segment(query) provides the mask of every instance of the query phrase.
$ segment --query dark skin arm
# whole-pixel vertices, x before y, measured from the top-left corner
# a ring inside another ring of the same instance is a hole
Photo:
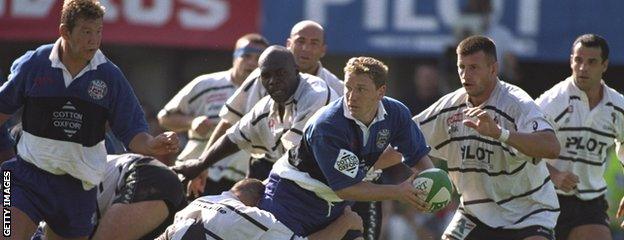
[[[222,135],[219,139],[202,154],[199,159],[196,159],[185,161],[182,164],[174,166],[171,169],[175,172],[183,175],[187,179],[193,179],[210,166],[216,163],[222,159],[240,150],[238,146],[227,137],[227,135]]]

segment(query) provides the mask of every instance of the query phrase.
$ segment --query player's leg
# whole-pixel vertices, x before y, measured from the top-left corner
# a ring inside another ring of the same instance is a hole
[[[528,237],[523,239],[524,240],[551,240],[551,239],[541,236],[532,236]]]
[[[36,190],[29,187],[36,184],[42,180],[37,172],[31,170],[29,166],[25,166],[21,161],[16,158],[12,159],[2,163],[1,167],[5,181],[8,180],[9,184],[5,183],[0,185],[4,199],[10,198],[10,219],[5,219],[3,216],[3,226],[9,226],[11,235],[2,239],[30,239],[36,229],[38,223],[42,218],[42,213],[38,211],[38,207],[41,202],[37,197]],[[36,201],[31,201],[32,198]],[[4,222],[6,220],[11,222]]]
[[[45,237],[45,239],[50,240],[87,240],[88,238],[88,236],[79,237],[73,238],[67,238],[60,236],[53,231],[50,227],[50,226],[46,224],[45,227],[44,233]]]
[[[593,224],[585,225],[576,227],[571,230],[567,240],[591,240],[596,239],[611,240],[611,233],[609,228],[605,225]]]
[[[182,208],[184,201],[182,185],[175,174],[162,164],[158,164],[156,159],[146,158],[133,163],[129,168],[124,180],[123,185],[113,201],[113,205],[103,214],[93,239],[137,239],[141,238],[152,239],[160,235],[173,220],[173,215]]]
[[[168,208],[164,200],[154,200],[152,201],[146,201],[128,204],[124,204],[120,203],[114,204],[109,208],[100,221],[97,229],[92,239],[94,240],[105,239],[116,239],[120,240],[125,239],[139,239],[155,229],[164,222],[169,214]]]
[[[568,197],[564,196],[559,196],[561,211],[556,228],[557,232],[557,238],[565,240],[590,239],[600,239],[611,240],[611,233],[608,224],[608,216],[607,214],[608,204],[603,196],[590,200],[585,201],[572,196]]]
[[[26,240],[31,238],[36,229],[37,225],[23,212],[15,207],[10,207],[11,214],[11,218],[10,227],[11,231],[9,237],[3,237],[3,239],[15,239],[19,240],[24,239]]]

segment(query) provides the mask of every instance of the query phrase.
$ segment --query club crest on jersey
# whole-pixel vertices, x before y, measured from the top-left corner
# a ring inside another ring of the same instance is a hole
[[[463,121],[464,115],[463,113],[455,113],[446,119],[446,121],[447,125],[451,125],[455,123]]]
[[[103,99],[106,95],[107,91],[107,86],[105,82],[101,80],[95,80],[91,81],[91,84],[87,90],[89,95],[90,96],[95,100],[99,100]]]
[[[357,156],[353,153],[349,151],[341,148],[335,163],[334,168],[340,172],[352,178],[355,178],[359,169],[359,160]]]
[[[376,142],[376,146],[381,149],[382,148],[384,148],[388,142],[390,136],[390,132],[389,129],[383,129],[378,132]]]

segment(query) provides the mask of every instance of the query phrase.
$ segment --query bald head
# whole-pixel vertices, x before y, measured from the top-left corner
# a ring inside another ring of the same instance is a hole
[[[304,20],[299,22],[292,27],[290,35],[291,37],[298,34],[300,32],[306,30],[313,31],[319,33],[320,37],[324,40],[324,30],[322,26],[316,22],[311,20]]]
[[[287,47],[294,55],[299,71],[313,75],[317,75],[320,67],[320,59],[326,54],[325,35],[323,27],[319,24],[313,21],[307,20],[299,22],[293,26],[290,36],[287,41]]]
[[[259,60],[260,78],[263,85],[271,97],[276,103],[280,104],[284,103],[293,95],[297,88],[299,81],[297,66],[293,54],[287,49],[285,47],[274,45],[266,49],[261,55]]]
[[[286,48],[282,46],[274,45],[264,50],[260,56],[259,61],[259,67],[261,68],[269,66],[279,66],[284,68],[296,70],[296,65],[293,54]]]

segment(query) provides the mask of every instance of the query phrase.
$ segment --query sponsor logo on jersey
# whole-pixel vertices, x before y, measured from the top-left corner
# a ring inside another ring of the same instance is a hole
[[[383,129],[378,132],[376,142],[376,146],[381,149],[385,147],[388,142],[390,136],[390,132],[389,129]]]
[[[446,119],[447,126],[448,125],[452,125],[453,123],[460,122],[463,120],[464,116],[464,114],[462,113],[455,113]]]
[[[87,90],[89,95],[90,96],[95,100],[100,100],[104,98],[106,96],[107,92],[107,86],[105,82],[101,80],[95,80],[91,81],[91,84]]]
[[[334,168],[340,172],[354,179],[357,174],[359,167],[359,160],[357,156],[353,153],[349,151],[344,149],[340,149],[338,156],[335,163]]]
[[[65,105],[62,106],[61,110],[56,111],[52,112],[52,123],[54,127],[61,128],[66,135],[70,138],[78,131],[80,130],[83,122],[83,114],[79,112],[73,105],[69,100]]]

